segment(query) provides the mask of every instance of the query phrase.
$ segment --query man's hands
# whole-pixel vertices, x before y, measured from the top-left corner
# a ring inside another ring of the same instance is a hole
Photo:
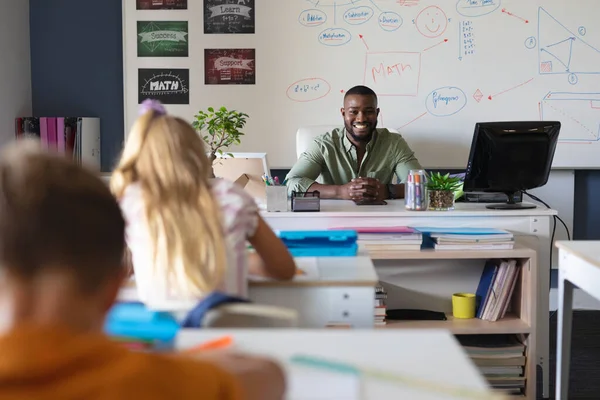
[[[387,185],[382,184],[378,179],[372,178],[359,177],[353,179],[347,184],[340,186],[339,198],[356,201],[365,199],[372,200],[376,200],[380,201],[388,198],[388,194]]]

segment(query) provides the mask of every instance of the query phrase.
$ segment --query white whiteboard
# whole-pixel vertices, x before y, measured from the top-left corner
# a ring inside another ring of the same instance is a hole
[[[170,112],[190,120],[198,110],[222,105],[250,114],[241,145],[231,151],[267,152],[272,167],[290,167],[295,161],[295,132],[299,126],[318,124],[341,124],[342,91],[358,84],[370,86],[378,93],[381,112],[379,125],[397,129],[404,135],[424,167],[463,168],[466,164],[475,122],[502,120],[558,120],[562,122],[561,138],[554,161],[554,168],[600,168],[600,5],[598,0],[366,0],[256,0],[256,34],[203,34],[203,0],[188,0],[188,10],[136,10],[135,0],[124,0],[123,22],[126,131],[132,126],[138,110],[138,68],[189,69],[189,104],[167,106]],[[256,85],[204,85],[204,49],[239,48],[255,49]],[[189,57],[137,57],[137,21],[189,21]],[[234,0],[243,5],[246,0]]]

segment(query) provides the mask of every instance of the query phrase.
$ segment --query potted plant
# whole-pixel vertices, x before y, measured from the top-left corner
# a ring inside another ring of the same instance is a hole
[[[223,155],[224,151],[234,144],[240,144],[241,138],[244,134],[241,130],[246,125],[247,114],[233,110],[229,110],[223,106],[216,110],[212,107],[208,107],[206,111],[200,110],[194,117],[192,125],[199,133],[204,141],[207,145],[209,159],[213,164],[218,155]],[[211,177],[214,178],[214,169],[211,169]],[[232,156],[230,152],[226,154]]]
[[[454,209],[455,192],[461,189],[463,183],[460,176],[450,176],[450,174],[442,174],[438,172],[431,172],[428,177],[426,186],[428,190],[429,204],[427,209],[445,211]]]

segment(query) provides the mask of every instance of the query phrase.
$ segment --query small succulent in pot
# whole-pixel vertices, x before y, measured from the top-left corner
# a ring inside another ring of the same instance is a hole
[[[450,176],[450,173],[443,174],[439,172],[433,172],[429,174],[426,185],[428,190],[429,202],[428,209],[433,210],[453,210],[454,208],[455,192],[460,190],[463,184],[461,176]]]

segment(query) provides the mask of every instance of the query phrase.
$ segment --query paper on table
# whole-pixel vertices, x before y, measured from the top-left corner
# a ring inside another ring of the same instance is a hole
[[[295,257],[294,260],[298,270],[294,278],[294,281],[311,281],[318,280],[320,275],[318,265],[318,259],[315,257]],[[248,278],[254,281],[269,281],[273,279],[254,275],[250,275]]]
[[[296,365],[291,365],[287,368],[288,372],[288,386],[286,400],[359,400],[361,392],[361,379],[359,375],[325,371]]]
[[[315,257],[297,257],[293,259],[300,273],[295,276],[294,280],[302,281],[303,280],[317,280],[319,277],[318,259]]]

